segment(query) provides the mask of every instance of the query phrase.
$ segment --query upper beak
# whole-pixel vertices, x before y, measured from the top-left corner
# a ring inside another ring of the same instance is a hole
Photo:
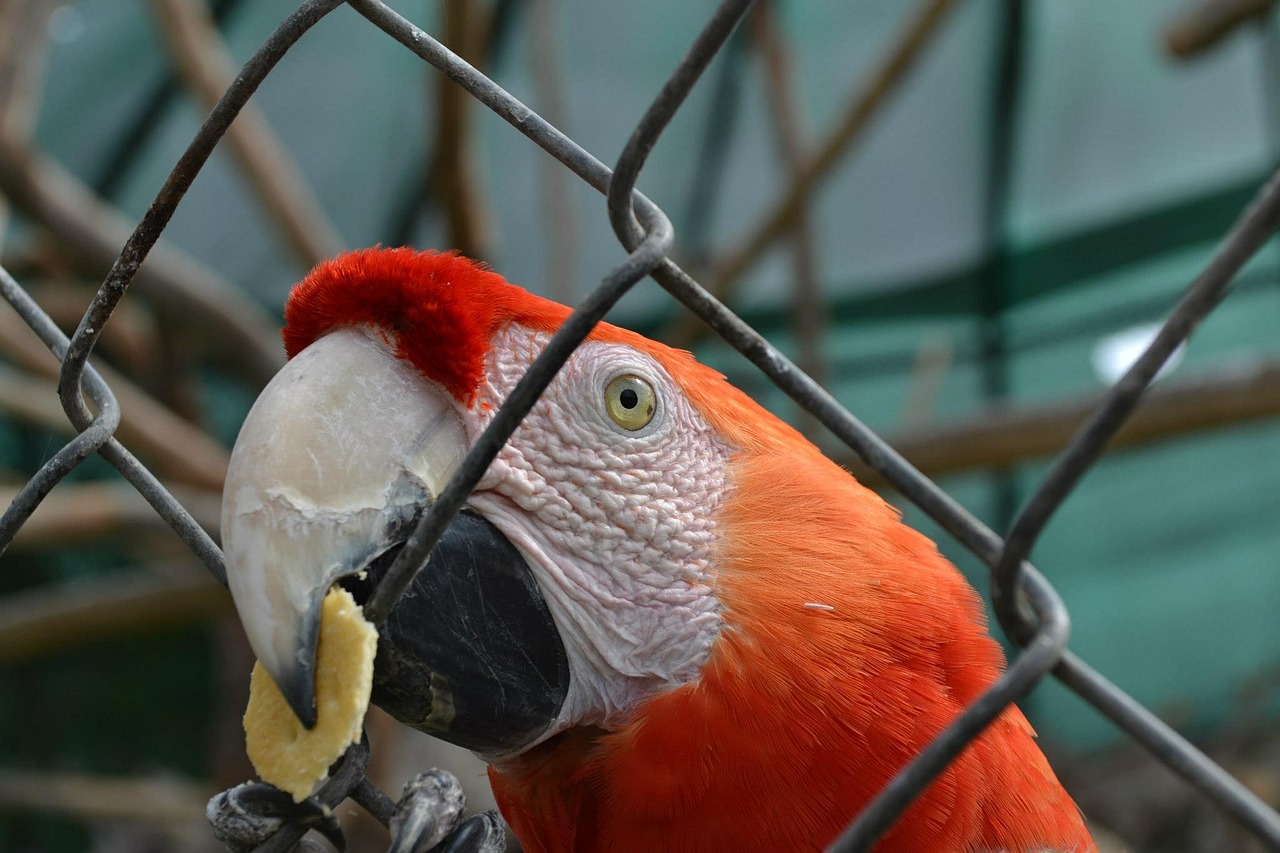
[[[294,357],[271,381],[248,414],[232,453],[223,497],[222,530],[230,590],[252,648],[301,721],[309,728],[315,725],[315,664],[321,602],[332,584],[341,577],[359,572],[380,554],[404,539],[433,496],[438,495],[466,451],[466,438],[460,418],[445,395],[394,353],[375,331],[347,327],[330,333]]]
[[[295,356],[269,384],[250,411],[233,450],[223,498],[222,531],[230,589],[252,648],[300,720],[309,728],[316,724],[315,665],[322,602],[333,582],[347,576],[358,601],[367,600],[423,513],[456,470],[468,447],[462,418],[443,389],[426,380],[373,330],[345,329],[332,332]],[[570,675],[566,651],[541,590],[523,555],[486,519],[466,509],[454,519],[379,630],[372,699],[404,723],[491,756],[519,751],[547,733],[568,695]]]

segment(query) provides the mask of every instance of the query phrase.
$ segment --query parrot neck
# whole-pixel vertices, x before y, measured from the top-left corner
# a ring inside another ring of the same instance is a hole
[[[826,846],[893,776],[995,679],[1003,662],[999,648],[986,632],[976,594],[929,540],[902,524],[893,509],[807,445],[781,453],[753,454],[734,460],[732,495],[722,511],[718,592],[726,625],[699,680],[645,701],[626,725],[610,733],[573,729],[489,773],[501,808],[527,850],[641,850],[820,849]],[[877,846],[876,851],[1095,850],[1078,811],[1034,743],[1032,729],[1013,706],[944,771]]]

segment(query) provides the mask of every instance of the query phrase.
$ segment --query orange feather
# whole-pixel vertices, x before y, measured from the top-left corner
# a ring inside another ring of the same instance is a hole
[[[744,454],[734,462],[735,495],[721,520],[725,537],[719,591],[727,625],[700,680],[649,701],[623,730],[607,733],[569,732],[489,774],[504,813],[529,851],[734,850],[814,850],[824,848],[887,782],[995,678],[1002,663],[999,647],[986,633],[975,593],[928,539],[900,523],[895,511],[796,436],[793,446]],[[1008,710],[935,781],[876,848],[880,851],[1095,850],[1080,814],[1034,743],[1032,730],[1016,707]]]

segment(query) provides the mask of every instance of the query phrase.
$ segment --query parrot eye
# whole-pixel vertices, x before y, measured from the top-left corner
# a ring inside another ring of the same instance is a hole
[[[607,411],[611,419],[626,430],[633,431],[641,429],[651,422],[656,411],[657,399],[653,386],[646,380],[634,374],[625,374],[610,381],[605,390],[605,402]]]

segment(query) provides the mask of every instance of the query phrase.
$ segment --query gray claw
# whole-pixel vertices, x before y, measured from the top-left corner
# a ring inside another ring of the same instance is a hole
[[[246,783],[218,793],[206,805],[206,815],[215,836],[227,849],[236,853],[251,850],[273,835],[284,823],[284,817],[247,809],[241,795],[255,783]]]
[[[273,839],[283,850],[282,839],[274,839],[278,831],[287,825],[298,826],[303,833],[308,828],[317,830],[341,851],[345,846],[345,839],[340,827],[330,811],[315,799],[308,799],[296,804],[290,795],[266,783],[244,783],[213,796],[206,807],[206,814],[216,838],[232,853],[246,853]]]
[[[447,838],[461,824],[466,805],[465,793],[455,776],[445,771],[434,769],[416,776],[409,781],[390,821],[392,840],[388,853],[427,853]]]
[[[463,823],[434,853],[503,853],[506,847],[506,834],[504,824],[495,812],[489,811],[474,815]]]

